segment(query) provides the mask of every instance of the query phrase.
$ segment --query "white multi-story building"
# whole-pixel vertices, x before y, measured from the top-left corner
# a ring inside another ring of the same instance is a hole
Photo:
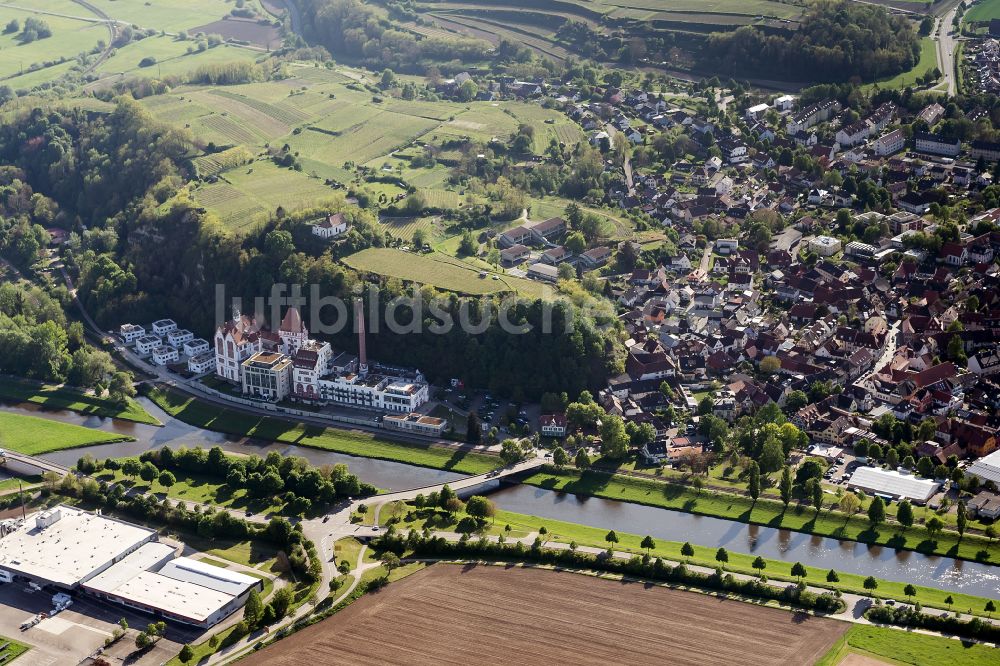
[[[894,154],[902,150],[905,146],[906,138],[902,129],[897,129],[880,136],[874,143],[874,148],[876,155],[882,157]]]
[[[155,364],[160,365],[165,365],[168,363],[179,361],[179,355],[178,351],[175,347],[165,346],[160,346],[152,351],[152,359]]]
[[[162,345],[162,340],[157,336],[150,336],[146,335],[136,340],[136,350],[141,355],[149,354]]]
[[[193,357],[201,355],[209,351],[210,347],[208,342],[202,338],[197,338],[184,343],[183,348],[184,354],[189,357]]]
[[[142,337],[146,336],[146,331],[144,327],[132,324],[123,324],[120,328],[119,334],[121,338],[126,344],[130,344]]]
[[[411,381],[398,377],[373,373],[363,374],[348,374],[319,379],[316,386],[320,401],[373,410],[399,412],[412,412],[429,399],[428,385],[419,379]]]
[[[836,254],[841,248],[841,241],[833,237],[821,235],[814,238],[809,241],[809,248],[819,256],[826,257]]]
[[[190,331],[183,329],[178,329],[167,332],[167,340],[168,344],[176,348],[194,339],[194,334]]]
[[[228,322],[217,330],[214,339],[215,351],[216,373],[220,378],[237,384],[241,384],[240,364],[254,354],[262,351],[259,329],[253,317],[244,315]]]
[[[241,363],[241,382],[243,394],[251,397],[275,401],[279,401],[289,396],[290,389],[292,361],[287,355],[275,352],[260,351]]]
[[[292,356],[297,353],[299,349],[309,341],[308,332],[303,322],[300,314],[297,308],[290,307],[287,311],[279,327],[278,335],[281,343],[281,351],[286,354]]]
[[[212,371],[215,367],[215,356],[210,352],[205,352],[194,356],[190,356],[187,363],[188,371],[198,375]]]
[[[329,343],[311,340],[298,310],[290,307],[281,322],[277,334],[260,331],[251,317],[242,317],[236,322],[228,322],[216,332],[214,357],[217,375],[239,384],[246,396],[280,401],[286,397],[314,404],[330,403],[382,411],[410,413],[429,400],[429,387],[419,372],[388,370],[369,373],[363,343],[363,329],[360,334],[360,359],[344,353],[335,354]],[[191,360],[188,368],[196,373],[200,365]]]
[[[174,331],[178,328],[176,323],[170,319],[163,319],[153,322],[152,327],[153,335],[159,336],[161,337],[167,335],[170,331]]]

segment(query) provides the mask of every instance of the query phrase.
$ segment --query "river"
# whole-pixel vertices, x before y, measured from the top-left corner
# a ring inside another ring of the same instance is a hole
[[[523,485],[504,487],[489,495],[499,508],[514,512],[630,533],[679,542],[689,541],[697,545],[725,548],[733,552],[750,553],[767,558],[862,575],[996,598],[1000,589],[1000,568],[972,562],[835,539],[612,500],[582,496]]]
[[[40,457],[65,466],[72,466],[85,452],[98,459],[135,456],[147,450],[167,446],[172,448],[201,446],[207,448],[217,445],[229,452],[265,456],[272,450],[288,456],[300,456],[317,466],[345,463],[360,480],[386,490],[405,490],[448,482],[463,478],[463,474],[387,461],[352,456],[329,451],[214,432],[193,427],[169,415],[146,397],[138,397],[138,402],[155,418],[166,425],[161,427],[102,417],[84,415],[66,410],[46,410],[29,403],[13,405],[0,402],[0,411],[41,417],[71,424],[132,437],[137,441],[92,446],[81,449],[71,449],[45,454]]]
[[[995,598],[1000,590],[1000,567],[840,540],[611,500],[584,497],[528,486],[504,486],[490,495],[500,508],[515,512],[680,542],[688,541],[701,546],[724,547],[734,552],[759,554],[767,558],[866,575]],[[286,455],[302,456],[317,465],[344,463],[362,480],[388,490],[402,490],[458,480],[460,474],[386,461],[363,458],[281,443],[275,443],[201,430],[171,417],[146,398],[138,398],[143,407],[166,426],[158,427],[64,411],[43,410],[37,406],[0,404],[0,411],[37,416],[133,437],[138,441],[95,446],[46,454],[42,457],[70,467],[85,452],[97,458],[133,456],[151,448],[189,446],[219,446],[229,452],[264,455],[273,450]]]

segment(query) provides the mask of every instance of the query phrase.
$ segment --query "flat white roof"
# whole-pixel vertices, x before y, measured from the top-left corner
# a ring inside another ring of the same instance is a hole
[[[158,543],[151,543],[143,546],[86,583],[84,587],[88,590],[110,596],[120,601],[143,608],[161,611],[195,623],[202,623],[237,597],[260,582],[257,578],[183,557],[170,560],[174,552],[172,547]]]
[[[885,470],[878,468],[865,466],[857,469],[849,480],[849,485],[861,488],[878,494],[882,494],[924,502],[928,500],[939,488],[940,484],[931,480],[918,478],[912,474],[904,473],[893,470]]]
[[[154,568],[172,556],[175,548],[159,542],[152,542],[144,545],[86,583],[85,587],[92,590],[109,593],[144,571]]]
[[[114,560],[153,538],[155,534],[153,530],[119,521],[105,516],[89,513],[73,507],[61,505],[51,510],[60,512],[62,517],[47,527],[39,529],[36,525],[35,516],[30,516],[20,528],[0,539],[0,568],[34,578],[65,586],[74,586],[97,574]]]
[[[158,573],[163,576],[179,581],[191,583],[220,592],[232,597],[238,596],[258,582],[258,579],[242,573],[222,568],[203,562],[184,557],[180,557],[167,563]]]
[[[968,470],[969,473],[978,477],[984,481],[991,480],[995,483],[1000,483],[1000,449],[976,461]]]
[[[204,622],[214,613],[233,600],[233,596],[192,583],[179,580],[144,570],[107,593],[125,602],[158,610],[195,622]]]

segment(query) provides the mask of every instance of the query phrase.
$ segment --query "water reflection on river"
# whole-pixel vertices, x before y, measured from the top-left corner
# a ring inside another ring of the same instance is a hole
[[[134,456],[147,450],[167,446],[172,448],[201,446],[207,448],[217,445],[230,452],[265,456],[270,451],[305,458],[315,465],[345,463],[363,481],[388,490],[402,490],[447,482],[462,478],[462,474],[386,461],[358,457],[289,444],[272,442],[202,430],[179,421],[163,411],[150,400],[141,397],[137,399],[152,416],[166,425],[159,427],[120,420],[80,414],[65,410],[44,410],[33,404],[8,405],[0,403],[0,411],[38,416],[67,423],[133,437],[137,441],[92,446],[85,449],[73,449],[46,454],[41,457],[66,466],[72,466],[84,452],[98,458]]]
[[[584,497],[528,486],[506,486],[490,495],[500,507],[510,511],[676,541],[686,541],[705,546],[723,546],[734,552],[752,553],[771,558],[887,579],[994,597],[1000,593],[1000,567],[846,541],[610,500]],[[230,452],[264,455],[273,450],[286,455],[302,456],[317,465],[344,463],[361,479],[384,489],[401,490],[457,480],[460,474],[390,462],[357,457],[292,445],[268,442],[197,429],[171,417],[146,398],[138,398],[144,409],[166,425],[158,427],[64,411],[44,411],[34,405],[0,405],[0,411],[32,415],[134,437],[138,441],[86,447],[85,451],[97,458],[132,456],[149,449],[167,446],[171,448],[218,445]],[[74,464],[84,450],[76,449],[47,454],[42,457],[67,466]]]
[[[991,597],[996,597],[1000,591],[1000,568],[966,561],[839,540],[790,531],[610,500],[581,496],[528,486],[507,486],[492,494],[492,498],[501,509],[552,519],[584,524],[679,542],[687,541],[704,546],[724,547],[733,552],[751,553],[774,559],[865,575]]]

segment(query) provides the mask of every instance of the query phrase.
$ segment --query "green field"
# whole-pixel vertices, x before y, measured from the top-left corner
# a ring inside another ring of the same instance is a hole
[[[24,44],[19,39],[20,33],[0,34],[0,82],[16,88],[26,87],[31,84],[27,78],[17,75],[28,71],[32,65],[41,65],[47,62],[55,64],[62,58],[73,60],[79,53],[91,51],[100,41],[109,42],[109,31],[104,25],[88,20],[82,20],[47,14],[37,14],[31,11],[0,5],[0,29],[12,20],[18,21],[22,27],[26,18],[34,16],[46,22],[52,31],[52,36]],[[35,0],[25,4],[11,3],[18,7],[30,6],[41,11],[50,12],[96,19],[95,15],[69,0]],[[68,70],[72,62],[36,71],[34,78],[49,80]]]
[[[209,430],[322,449],[356,456],[394,461],[408,464],[471,474],[481,474],[502,465],[499,458],[488,455],[464,452],[441,446],[399,443],[369,433],[295,424],[268,417],[254,417],[241,413],[211,406],[170,390],[151,389],[149,395],[161,408],[182,421]]]
[[[132,438],[36,417],[0,412],[0,447],[28,455],[36,455],[60,450],[121,441],[133,441]]]
[[[980,0],[970,8],[964,15],[963,22],[972,22],[989,21],[995,18],[1000,18],[1000,0]]]
[[[217,20],[229,13],[235,5],[229,0],[89,0],[87,1],[114,19],[145,28],[154,28],[172,33],[184,30],[189,31]],[[245,0],[245,6],[260,10],[259,0]],[[50,0],[35,0],[44,3]]]
[[[495,535],[504,534],[510,538],[521,538],[537,532],[543,527],[547,530],[546,539],[563,543],[571,543],[604,549],[609,545],[605,539],[607,529],[499,510],[487,531]],[[682,543],[656,539],[656,546],[650,553],[672,561],[683,561],[714,568],[720,564],[715,558],[717,548],[693,544],[694,556],[684,557],[681,553]],[[862,595],[869,594],[863,587],[864,576],[838,571],[840,582],[835,584],[825,581],[828,570],[807,566],[804,580],[810,585]],[[924,606],[947,609],[948,605],[944,602],[949,593],[935,588],[917,586],[917,593],[912,600],[921,602]],[[755,555],[728,551],[728,561],[723,567],[728,571],[753,575],[758,573],[752,566]],[[793,563],[780,560],[766,559],[765,573],[769,579],[797,582],[790,572]],[[950,592],[954,599],[953,609],[965,611],[969,608],[983,616],[986,598]],[[646,551],[640,545],[644,535],[616,532],[619,541],[615,546],[616,550],[642,554]],[[906,583],[880,580],[877,592],[880,597],[909,601],[903,591]],[[387,525],[395,514],[399,517],[405,516],[408,508],[393,511],[392,503],[383,507],[379,515],[380,525]],[[450,530],[462,516],[457,515],[454,523],[444,524],[434,520],[428,525],[431,529]],[[403,521],[397,527],[422,529],[426,521],[418,519],[412,522]],[[504,531],[508,524],[512,531]]]
[[[239,46],[223,44],[201,51],[194,50],[189,53],[188,49],[195,48],[195,42],[178,40],[174,37],[156,35],[127,45],[115,50],[115,54],[97,68],[98,73],[105,76],[116,75],[158,77],[184,73],[202,65],[245,60],[253,61],[261,57],[259,53]],[[139,63],[146,57],[156,58],[156,64],[146,67],[140,67]]]
[[[274,211],[279,205],[288,210],[314,205],[334,191],[325,180],[346,184],[353,181],[391,203],[411,186],[419,189],[429,207],[452,210],[483,201],[482,194],[460,194],[460,188],[449,183],[451,161],[461,157],[455,149],[440,150],[450,140],[471,140],[483,143],[515,133],[519,124],[526,121],[536,127],[534,149],[540,153],[553,138],[570,146],[585,138],[581,128],[557,111],[519,102],[473,102],[466,105],[448,101],[404,100],[387,95],[375,97],[353,81],[365,74],[348,69],[335,70],[292,65],[290,79],[221,87],[182,86],[166,94],[144,98],[141,102],[158,119],[190,130],[201,145],[240,146],[259,156],[269,148],[287,147],[301,165],[301,170],[281,169],[262,158],[251,164],[218,172],[219,181],[192,189],[192,197],[214,213],[231,229],[246,228],[254,216]],[[431,167],[413,168],[410,159],[435,145],[442,161]],[[359,178],[355,166],[371,169],[372,178]]]
[[[815,666],[835,666],[850,654],[856,654],[892,664],[905,664],[915,666],[992,666],[1000,662],[1000,649],[984,645],[969,643],[944,637],[919,634],[903,630],[865,625],[854,625]]]
[[[427,255],[416,254],[389,248],[368,248],[344,259],[347,265],[357,270],[419,283],[462,294],[474,295],[507,293],[513,291],[529,297],[545,297],[546,285],[529,280],[501,275],[497,281],[490,276],[480,277],[481,268],[438,252]],[[548,287],[549,295],[554,294],[554,288]]]
[[[250,164],[226,171],[218,182],[205,185],[192,191],[194,199],[212,210],[228,228],[239,230],[253,224],[255,216],[267,213],[273,213],[276,208],[275,202],[285,202],[288,211],[316,206],[325,201],[336,199],[342,196],[322,181],[290,168],[282,168],[267,160],[260,160]]]
[[[548,471],[537,472],[523,482],[548,489],[619,500],[796,531],[952,557],[994,563],[1000,562],[1000,543],[968,535],[961,539],[957,533],[945,530],[932,538],[922,527],[903,528],[898,525],[884,525],[873,531],[865,515],[848,516],[825,509],[817,515],[816,510],[803,506],[790,506],[786,511],[780,502],[761,499],[754,503],[748,496],[709,492],[698,492],[690,487],[618,475],[590,472],[582,474],[565,469],[561,474]]]
[[[223,45],[188,54],[188,49],[196,49],[195,39],[181,40],[175,36],[181,31],[188,31],[193,37],[201,27],[219,20],[235,7],[230,0],[93,0],[89,4],[113,19],[141,30],[154,30],[162,33],[115,48],[112,56],[94,70],[102,78],[142,75],[157,77],[183,73],[202,64],[261,58],[262,53],[237,46]],[[11,3],[0,7],[0,27],[15,19],[22,24],[26,18],[34,15],[47,23],[52,30],[53,36],[23,44],[18,33],[0,34],[0,82],[16,89],[26,89],[64,77],[76,64],[78,54],[91,52],[102,42],[107,46],[112,36],[99,14],[71,0],[34,0],[27,3]],[[156,58],[158,64],[148,68],[139,68],[139,61],[148,56]],[[247,0],[243,6],[255,9],[265,16],[258,0]]]
[[[162,425],[150,415],[135,400],[130,400],[125,408],[108,400],[85,394],[70,388],[50,386],[40,386],[27,382],[21,382],[11,378],[5,378],[0,384],[0,399],[36,404],[48,409],[64,409],[92,415],[122,419],[153,425]]]

